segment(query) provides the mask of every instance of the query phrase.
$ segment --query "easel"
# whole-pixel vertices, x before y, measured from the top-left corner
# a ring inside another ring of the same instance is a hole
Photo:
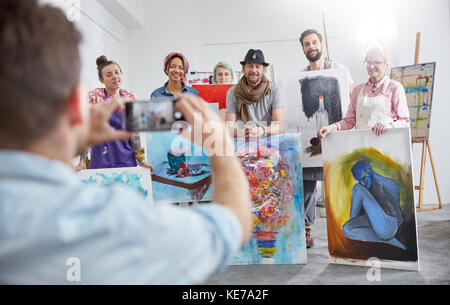
[[[326,14],[322,13],[322,19],[324,34],[324,38],[326,46],[327,52],[327,62],[328,66],[331,66],[331,60],[329,52],[328,41],[326,26],[325,15]]]
[[[433,210],[442,208],[442,203],[440,195],[434,163],[431,151],[431,145],[429,139],[419,141],[412,141],[412,144],[417,143],[422,143],[422,154],[420,176],[420,184],[413,189],[419,191],[419,200],[417,208],[416,208],[418,212],[425,211]],[[435,184],[437,194],[439,203],[438,205],[423,207],[423,194],[424,190],[425,170],[425,166],[427,155],[427,151],[428,151],[432,168]],[[416,38],[415,55],[414,64],[419,64],[420,39],[420,32],[416,33]]]

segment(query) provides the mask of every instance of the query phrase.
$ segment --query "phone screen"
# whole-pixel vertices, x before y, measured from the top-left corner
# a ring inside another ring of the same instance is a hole
[[[174,106],[176,101],[171,98],[160,98],[147,101],[139,101],[128,103],[126,105],[126,130],[132,132],[167,130],[171,130],[172,124],[176,121],[183,120],[181,113],[174,111]]]

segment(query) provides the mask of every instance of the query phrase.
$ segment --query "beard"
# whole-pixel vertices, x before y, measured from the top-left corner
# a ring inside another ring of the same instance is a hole
[[[321,51],[317,51],[317,52],[316,56],[312,56],[309,54],[313,52],[311,52],[307,54],[306,55],[307,59],[311,62],[315,62],[321,58],[322,54],[322,52]]]
[[[246,77],[247,83],[251,84],[252,85],[256,85],[262,80],[262,76],[258,74],[251,74],[247,76],[249,77]],[[250,80],[250,76],[251,76],[252,76],[253,80]],[[253,78],[254,77],[256,78]]]

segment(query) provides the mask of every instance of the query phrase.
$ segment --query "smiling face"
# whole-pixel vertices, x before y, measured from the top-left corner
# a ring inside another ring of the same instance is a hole
[[[386,72],[388,65],[384,59],[380,56],[378,56],[375,54],[368,54],[365,61],[366,65],[367,72],[373,84],[374,83],[380,81],[384,76]]]
[[[224,84],[230,84],[232,81],[233,77],[231,71],[223,67],[218,67],[215,72],[216,83],[221,85]]]
[[[248,84],[253,87],[258,85],[261,81],[263,77],[266,72],[267,67],[260,63],[245,63],[243,66],[242,71],[246,78]]]
[[[183,62],[180,58],[176,57],[174,57],[170,62],[167,67],[167,68],[166,72],[169,78],[169,81],[176,82],[181,82],[183,79],[185,75],[185,68]]]
[[[100,80],[105,86],[108,91],[113,91],[121,88],[123,78],[122,73],[118,65],[114,64],[112,64],[103,68],[102,73],[102,77]]]
[[[322,55],[322,44],[317,34],[311,34],[306,36],[305,36],[302,42],[303,51],[307,58],[310,62],[314,62],[320,59]]]

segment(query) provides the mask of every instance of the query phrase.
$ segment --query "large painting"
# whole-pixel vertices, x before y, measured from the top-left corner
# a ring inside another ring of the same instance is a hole
[[[411,122],[411,127],[412,139],[415,141],[419,141],[428,140],[429,134],[432,101],[435,70],[436,62],[392,68],[391,73],[391,79],[398,81],[403,85],[406,94]]]
[[[149,169],[140,167],[127,167],[125,168],[92,169],[87,170],[83,170],[78,173],[78,175],[83,183],[88,184],[101,185],[120,184],[133,190],[142,195],[149,204],[153,204],[151,173]]]
[[[236,145],[237,156],[249,181],[254,220],[253,225],[252,237],[234,258],[232,264],[237,265],[282,264],[301,264],[306,263],[306,250],[304,220],[303,193],[301,159],[301,146],[299,134],[285,134],[251,142],[237,140]]]
[[[212,200],[211,171],[209,159],[201,147],[196,145],[175,132],[165,131],[147,133],[147,155],[148,161],[152,163],[155,169],[152,178],[152,182],[153,194],[155,203],[179,203],[208,201]]]
[[[348,74],[345,69],[338,69],[333,69],[303,72],[287,75],[280,78],[280,90],[282,98],[286,106],[286,113],[287,129],[291,131],[297,131],[301,132],[302,138],[302,163],[303,167],[322,167],[321,143],[317,137],[317,133],[320,127],[340,121],[345,114],[350,103]]]
[[[377,136],[370,130],[339,131],[331,134],[322,140],[324,180],[327,220],[328,242],[330,256],[336,263],[365,265],[368,260],[375,258],[380,261],[381,267],[411,270],[419,270],[416,214],[414,203],[410,129],[406,128],[387,129],[384,135]]]

